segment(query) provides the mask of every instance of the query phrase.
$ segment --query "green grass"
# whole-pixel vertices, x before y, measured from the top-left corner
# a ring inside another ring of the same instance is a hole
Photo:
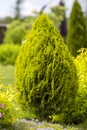
[[[8,85],[11,84],[13,85],[14,83],[14,66],[10,65],[6,66],[0,65],[0,84]]]
[[[31,122],[25,121],[24,122],[19,120],[20,121],[16,121],[18,122],[13,126],[3,127],[7,129],[5,130],[12,130],[10,129],[15,130],[64,130],[65,127],[65,130],[87,130],[87,120],[85,123],[77,125],[78,126],[72,125],[66,125],[68,126],[64,125],[61,125],[57,123],[58,124],[54,124],[45,122],[41,122],[38,127],[38,124],[34,121],[29,121]],[[9,65],[7,66],[0,65],[0,84],[8,85],[10,84],[14,85],[14,66]],[[1,128],[0,126],[0,130],[4,130]]]

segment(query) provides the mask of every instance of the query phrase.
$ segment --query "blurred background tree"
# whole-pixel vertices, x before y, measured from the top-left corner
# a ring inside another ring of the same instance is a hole
[[[6,24],[10,23],[14,20],[13,17],[7,16],[5,18],[1,18],[0,21],[0,25],[1,23],[5,24],[6,22]]]
[[[21,17],[21,12],[22,8],[21,7],[23,3],[25,0],[16,0],[15,6],[14,10],[15,8],[15,19],[20,19]]]
[[[65,11],[64,10],[64,15],[62,16],[64,16],[63,20],[62,20],[59,28],[60,30],[61,35],[64,37],[64,38],[66,42],[67,29],[67,20]],[[65,7],[65,5],[64,0],[60,0],[60,1],[59,5],[63,7]]]
[[[24,20],[13,20],[13,22],[8,25],[8,28],[5,34],[5,36],[3,42],[3,43],[7,44],[5,43],[10,44],[12,43],[21,45],[23,42],[25,38],[25,36],[28,32],[29,34],[30,29],[35,18],[33,17],[27,17],[29,18],[25,18]]]
[[[86,45],[87,45],[87,0],[84,0],[84,6],[85,6],[85,14],[84,15],[85,16],[85,23],[86,23],[86,37],[85,40],[86,40]],[[86,46],[87,47],[87,46]]]
[[[51,10],[51,12],[49,14],[49,18],[54,22],[57,27],[58,29],[61,24],[61,21],[65,20],[64,19],[64,13],[66,8],[65,7],[60,5],[55,5],[57,6],[54,6],[50,8]]]
[[[74,56],[75,56],[79,53],[77,52],[80,48],[87,47],[85,39],[86,39],[86,28],[85,19],[80,5],[78,1],[79,0],[75,0],[73,5],[69,20],[69,25],[67,39],[67,44],[71,54]]]

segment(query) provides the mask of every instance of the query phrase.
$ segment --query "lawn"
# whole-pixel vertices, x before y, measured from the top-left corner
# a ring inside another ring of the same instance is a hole
[[[14,66],[11,65],[5,66],[0,65],[0,84],[8,85],[11,84],[13,85],[14,83]]]
[[[11,130],[9,129],[16,130],[87,130],[87,121],[86,123],[77,125],[78,126],[72,125],[67,125],[69,126],[57,124],[48,123],[43,121],[44,122],[35,121],[37,120],[32,120],[28,121],[23,119],[23,120],[16,121],[18,122],[13,126],[10,127],[12,128],[3,127],[7,130]],[[8,85],[10,84],[14,85],[14,66],[8,65],[9,66],[4,66],[0,65],[0,84]],[[0,130],[4,130],[2,129],[0,128]]]

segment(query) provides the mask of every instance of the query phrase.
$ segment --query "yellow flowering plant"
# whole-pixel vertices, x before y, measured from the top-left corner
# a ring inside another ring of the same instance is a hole
[[[0,125],[4,125],[11,124],[16,120],[16,116],[17,110],[15,107],[15,97],[16,97],[15,93],[14,88],[13,89],[11,85],[10,87],[10,85],[6,87],[7,86],[1,85],[0,86]]]

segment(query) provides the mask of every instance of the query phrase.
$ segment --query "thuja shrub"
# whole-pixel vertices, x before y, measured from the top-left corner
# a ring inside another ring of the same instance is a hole
[[[9,65],[14,65],[20,49],[20,46],[19,45],[9,44],[11,45],[7,44],[3,44],[1,45],[0,46],[0,63],[4,65],[11,64]]]
[[[67,120],[66,119],[67,114],[71,114],[74,103],[75,95],[77,90],[77,86],[76,79],[77,79],[76,74],[76,70],[70,54],[59,32],[45,14],[42,14],[42,15],[38,17],[34,23],[32,28],[30,32],[26,37],[26,40],[21,49],[16,62],[15,76],[16,78],[16,88],[18,89],[19,95],[19,103],[21,104],[22,108],[29,111],[29,112],[33,112],[38,118],[43,119],[49,119],[53,120],[54,115],[58,115],[61,117],[61,121]],[[72,119],[70,119],[66,121],[68,122]]]
[[[76,97],[76,106],[73,114],[73,118],[75,122],[75,123],[79,123],[84,122],[87,118],[87,49],[83,49],[83,47],[80,51],[81,55],[80,53],[74,60],[76,66],[78,77],[78,87],[79,85]]]

